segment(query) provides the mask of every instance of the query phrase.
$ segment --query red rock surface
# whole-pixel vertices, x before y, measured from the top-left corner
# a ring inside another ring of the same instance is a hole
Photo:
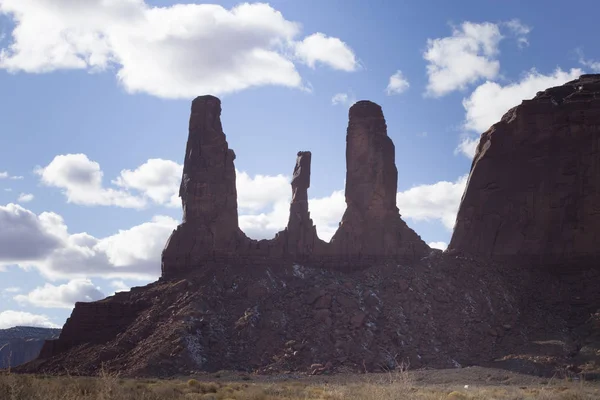
[[[247,238],[238,228],[236,177],[234,164],[235,154],[228,146],[221,124],[221,101],[213,96],[202,96],[195,99],[192,103],[183,173],[179,194],[182,200],[183,212],[182,222],[169,238],[162,255],[162,269],[163,275],[191,269],[206,260],[212,260],[221,255],[235,252]]]
[[[600,254],[600,75],[584,75],[580,79],[538,93],[535,97],[508,111],[498,123],[482,134],[472,166],[466,190],[462,199],[449,249],[479,256],[540,264],[544,266],[557,265],[562,269],[596,265]]]
[[[20,372],[95,374],[103,367],[127,375],[173,375],[227,369],[261,372],[304,371],[385,371],[407,361],[414,367],[459,367],[469,365],[493,366],[550,376],[570,365],[600,365],[600,334],[598,321],[600,269],[593,263],[597,243],[595,203],[600,179],[597,157],[600,120],[600,76],[583,76],[580,80],[544,92],[507,113],[501,122],[482,135],[448,252],[431,251],[402,220],[395,204],[397,174],[393,144],[387,135],[385,120],[379,105],[362,101],[351,107],[347,138],[347,209],[331,244],[319,241],[308,211],[308,189],[310,185],[310,153],[299,152],[292,182],[293,199],[287,228],[271,240],[251,241],[238,229],[233,154],[228,148],[219,120],[220,102],[211,95],[194,100],[181,193],[186,217],[168,241],[163,254],[163,277],[157,282],[89,304],[77,303],[58,340],[47,342],[40,358],[16,369]],[[532,268],[532,260],[557,267],[552,269]]]
[[[180,194],[183,206],[183,220],[168,240],[162,255],[162,277],[169,279],[180,276],[214,262],[253,265],[274,264],[284,262],[301,262],[320,267],[349,270],[366,267],[375,262],[407,260],[416,260],[432,251],[402,220],[396,205],[397,175],[394,144],[387,135],[385,120],[381,108],[374,103],[363,101],[350,108],[346,157],[348,170],[346,186],[346,200],[348,207],[341,224],[330,244],[319,239],[309,213],[308,192],[310,185],[311,153],[306,151],[298,153],[292,181],[292,197],[288,226],[273,239],[256,241],[249,238],[239,229],[235,180],[234,153],[228,146],[220,120],[221,108],[220,100],[213,96],[202,96],[193,100]]]
[[[371,259],[377,257],[407,257],[413,259],[421,257],[429,253],[430,249],[413,230],[409,228],[401,218],[396,202],[398,173],[395,163],[395,147],[392,141],[387,135],[387,126],[381,107],[371,101],[359,101],[350,108],[347,133],[346,162],[347,169],[345,194],[347,207],[339,228],[331,240],[333,253],[346,255],[350,258],[363,259]]]

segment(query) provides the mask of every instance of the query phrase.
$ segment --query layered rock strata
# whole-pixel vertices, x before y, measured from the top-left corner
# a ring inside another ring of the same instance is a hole
[[[595,265],[600,252],[600,149],[600,75],[583,75],[577,80],[540,92],[531,100],[526,100],[506,113],[498,123],[482,134],[471,169],[467,186],[462,199],[449,249],[489,258],[518,260],[529,264],[534,263],[546,266],[560,264],[567,268]]]
[[[360,101],[350,109],[346,152],[347,166],[346,201],[348,207],[339,229],[330,244],[319,239],[309,212],[308,191],[310,180],[311,152],[303,151],[298,153],[292,181],[292,200],[287,228],[270,240],[251,240],[239,229],[235,180],[234,153],[228,146],[220,121],[221,101],[213,96],[202,96],[193,100],[182,180],[179,194],[183,204],[183,220],[168,240],[162,255],[162,277],[171,278],[211,263],[242,263],[248,265],[262,265],[284,261],[308,263],[319,267],[349,269],[365,267],[374,262],[386,260],[396,261],[417,259],[429,253],[430,249],[402,220],[396,205],[397,171],[395,164],[395,148],[387,133],[386,123],[380,106],[368,101]]]

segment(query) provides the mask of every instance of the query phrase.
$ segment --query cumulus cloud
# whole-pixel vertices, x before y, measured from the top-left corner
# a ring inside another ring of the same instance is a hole
[[[26,326],[50,328],[60,328],[60,326],[52,322],[47,316],[25,312],[11,310],[0,312],[0,329],[5,329],[17,326]]]
[[[133,189],[138,191],[158,204],[163,204],[175,207],[181,207],[181,202],[178,196],[179,187],[183,170],[183,166],[173,161],[161,159],[151,159],[134,170],[122,170],[119,177],[112,181],[116,185],[127,190]]]
[[[72,234],[68,232],[68,228],[61,216],[51,212],[44,212],[38,215],[15,204],[0,207],[0,224],[3,228],[0,232],[0,266],[18,265],[24,268],[34,267],[49,279],[65,279],[97,277],[110,278],[155,279],[160,273],[160,254],[168,237],[179,222],[166,216],[154,216],[151,221],[123,230],[105,238],[97,238],[84,232]]]
[[[425,94],[435,97],[440,97],[456,90],[461,90],[483,78],[492,79],[498,75],[500,64],[496,57],[498,53],[498,46],[502,38],[499,25],[487,22],[481,23],[464,22],[458,27],[452,28],[452,36],[427,40],[427,48],[422,57],[428,62],[427,68],[428,82]]]
[[[445,250],[447,249],[448,244],[444,242],[439,241],[441,242],[432,242],[428,243],[429,247],[436,249]]]
[[[3,228],[0,231],[0,264],[7,264],[30,260],[43,259],[51,254],[60,244],[61,240],[59,237],[60,232],[57,232],[56,223],[58,218],[57,214],[44,212],[38,215],[16,204],[11,204],[4,206],[0,206],[0,224]]]
[[[114,290],[113,294],[118,292],[129,291],[131,287],[121,280],[111,281],[110,285]]]
[[[263,175],[259,174],[252,177],[245,172],[236,170],[236,187],[238,195],[238,206],[241,212],[252,211],[259,211],[267,208],[271,208],[276,202],[284,202],[289,204],[291,197],[291,188],[290,184],[291,178],[281,174],[274,176]]]
[[[454,152],[456,154],[461,154],[469,158],[474,158],[476,151],[478,143],[479,145],[480,136],[475,134],[463,134],[457,147]]]
[[[338,38],[333,37],[329,37],[322,33],[318,32],[307,37],[295,44],[295,54],[302,62],[306,63],[309,67],[314,68],[317,63],[322,63],[334,69],[346,71],[352,71],[356,70],[358,66],[355,54],[349,46]]]
[[[46,167],[36,168],[35,173],[39,175],[43,184],[63,189],[68,202],[81,205],[112,205],[130,208],[142,208],[147,204],[143,198],[137,197],[124,190],[103,187],[103,173],[98,163],[91,160],[84,154],[57,155]]]
[[[299,39],[301,24],[286,19],[279,11],[264,3],[243,3],[230,9],[214,4],[187,4],[181,3],[163,7],[149,5],[143,0],[99,1],[75,2],[71,0],[0,0],[0,13],[11,17],[15,24],[12,34],[12,43],[0,51],[0,68],[13,72],[43,73],[63,69],[84,69],[90,71],[115,71],[118,80],[129,93],[141,92],[165,98],[190,98],[200,93],[224,94],[259,86],[270,85],[305,88],[294,62],[303,62],[312,67],[319,63],[342,71],[354,71],[357,65],[355,55],[348,45],[338,38],[317,33]]]
[[[488,81],[476,88],[469,97],[463,99],[462,104],[466,112],[464,125],[466,129],[480,133],[484,132],[492,125],[500,120],[503,114],[513,107],[520,104],[523,100],[533,98],[537,92],[551,87],[558,86],[577,78],[584,72],[576,67],[566,72],[558,68],[553,72],[547,75],[539,73],[536,69],[529,70],[517,81],[503,85],[496,82]]]
[[[18,198],[17,201],[20,203],[24,203],[32,201],[34,199],[34,195],[32,194],[25,193],[21,193]]]
[[[388,95],[399,94],[407,90],[410,85],[408,81],[404,76],[401,70],[397,70],[389,79],[389,82],[386,89],[386,92]]]
[[[50,164],[42,168],[37,168],[36,172],[40,177],[43,184],[63,189],[68,202],[83,205],[100,205],[142,209],[150,203],[172,207],[181,207],[181,200],[179,196],[179,187],[184,166],[171,160],[151,159],[133,170],[126,169],[121,171],[119,176],[110,182],[116,187],[112,188],[103,186],[103,173],[100,166],[97,162],[89,160],[85,154],[68,154],[56,156]],[[290,178],[284,175],[269,176],[258,174],[252,177],[243,171],[236,170],[237,179],[238,205],[241,211],[257,211],[271,207],[276,201],[288,201],[291,196]]]
[[[442,181],[432,184],[419,185],[397,194],[397,204],[403,217],[412,219],[416,221],[427,221],[440,220],[447,229],[452,230],[454,226],[457,212],[459,207],[461,198],[465,188],[468,176],[466,175],[461,177],[455,182]]]
[[[47,283],[42,287],[37,288],[27,294],[14,296],[14,300],[20,304],[46,308],[60,308],[71,309],[76,302],[89,302],[103,299],[105,296],[101,291],[99,287],[95,286],[89,279],[73,279],[67,283],[57,286]]]
[[[356,100],[352,94],[344,93],[337,93],[332,97],[331,101],[332,105],[339,105],[350,106],[356,102]]]

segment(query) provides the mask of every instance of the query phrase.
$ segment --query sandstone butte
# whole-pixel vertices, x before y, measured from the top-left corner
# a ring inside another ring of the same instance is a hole
[[[514,108],[481,136],[448,251],[432,251],[402,219],[396,204],[397,176],[394,147],[380,106],[363,100],[350,107],[346,151],[346,209],[339,227],[329,244],[319,239],[308,209],[311,152],[298,152],[291,185],[292,195],[288,225],[271,240],[251,240],[239,229],[233,150],[229,149],[220,121],[221,101],[214,96],[202,96],[193,100],[180,194],[183,208],[182,222],[169,238],[162,255],[162,276],[157,282],[90,303],[77,303],[57,340],[46,341],[39,358],[16,369],[21,372],[95,374],[102,368],[132,376],[162,376],[229,369],[263,373],[290,371],[383,371],[407,362],[413,367],[457,368],[475,364],[544,375],[567,368],[593,373],[600,363],[600,270],[596,261],[600,248],[600,163],[598,156],[600,137],[600,75],[585,75],[562,86],[545,90]]]

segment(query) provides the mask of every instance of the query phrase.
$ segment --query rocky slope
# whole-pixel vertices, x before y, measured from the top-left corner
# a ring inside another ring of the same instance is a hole
[[[101,366],[129,375],[169,375],[201,370],[235,369],[252,371],[323,370],[382,371],[407,361],[413,367],[454,367],[483,364],[550,376],[560,368],[600,369],[600,353],[596,353],[599,326],[593,316],[600,308],[600,268],[595,264],[597,233],[593,203],[600,177],[594,157],[600,126],[600,76],[584,76],[579,80],[544,92],[508,112],[502,121],[483,134],[459,212],[449,251],[433,251],[402,220],[395,204],[397,181],[394,150],[380,106],[363,100],[350,107],[346,154],[346,210],[338,230],[329,244],[319,239],[309,213],[310,152],[299,152],[295,164],[288,226],[272,240],[249,240],[238,227],[234,158],[220,123],[221,102],[211,95],[194,99],[181,190],[184,218],[164,247],[161,278],[158,282],[92,303],[77,303],[58,340],[47,342],[38,359],[17,369],[24,372],[63,372],[95,374]]]
[[[58,338],[61,329],[55,329],[19,326],[7,329],[0,329],[0,369],[17,366],[37,358],[43,345],[45,340]]]

